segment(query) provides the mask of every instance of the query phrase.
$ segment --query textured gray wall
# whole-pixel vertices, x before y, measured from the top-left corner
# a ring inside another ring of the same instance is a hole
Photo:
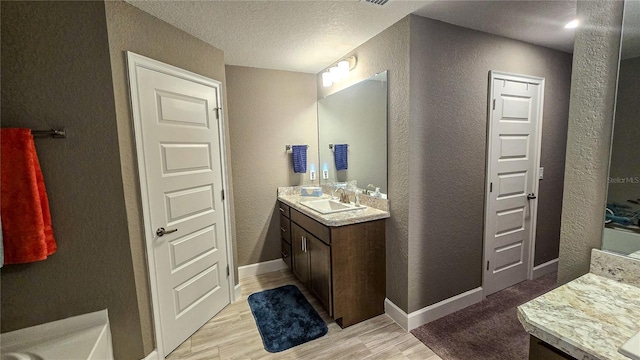
[[[411,83],[410,166],[409,181],[411,188],[409,235],[409,310],[414,311],[482,285],[485,172],[487,120],[488,74],[492,70],[546,78],[543,117],[541,161],[545,177],[540,183],[535,265],[557,258],[558,254],[563,183],[564,155],[566,139],[571,69],[571,55],[566,53],[492,35],[417,16],[411,16]]]
[[[107,1],[105,4],[116,113],[118,126],[117,130],[129,230],[138,299],[138,308],[142,321],[143,338],[145,342],[145,355],[154,349],[154,342],[148,279],[143,230],[143,222],[137,164],[128,87],[125,51],[131,51],[202,75],[222,82],[223,101],[226,100],[226,90],[224,62],[224,55],[222,51],[122,1]],[[227,171],[231,178],[229,136],[229,121],[225,110],[227,155],[228,164]],[[232,233],[232,238],[235,239],[235,227],[232,189],[228,189],[230,194]]]
[[[344,56],[356,55],[358,59],[357,67],[351,71],[348,78],[328,88],[322,86],[321,74],[318,74],[318,99],[326,96],[354,83],[368,78],[381,71],[388,70],[388,192],[391,216],[386,222],[386,297],[405,311],[408,309],[408,235],[409,231],[408,224],[409,213],[408,154],[409,150],[408,135],[409,105],[409,17],[406,17]]]
[[[616,97],[616,103],[613,140],[611,154],[611,163],[609,173],[610,178],[620,178],[625,180],[609,182],[607,202],[616,202],[629,204],[626,199],[640,199],[640,125],[639,121],[640,107],[640,57],[621,61],[618,79],[618,91]]]
[[[575,37],[568,133],[562,219],[558,281],[564,283],[573,280],[589,271],[591,249],[601,247],[607,186],[607,180],[618,62],[623,2],[603,0],[595,1],[579,1],[577,5],[577,16],[582,19],[582,25],[577,28]]]
[[[310,184],[309,173],[296,175],[293,171],[291,152],[285,152],[285,144],[309,144],[308,153],[307,172],[312,163],[318,165],[317,107],[316,78],[314,74],[310,74],[233,66],[226,66],[229,122],[234,180],[237,236],[236,241],[239,266],[281,258],[279,214],[276,210],[277,187]],[[318,184],[317,178],[313,183]]]
[[[2,270],[2,332],[8,331],[107,308],[111,324],[115,356],[119,359],[144,358],[140,319],[137,300],[118,148],[117,129],[104,2],[9,2],[3,1],[1,5],[2,41],[2,126],[41,129],[64,126],[69,133],[66,139],[37,138],[36,143],[50,201],[54,230],[58,245],[57,253],[46,260],[32,264],[5,266]]]

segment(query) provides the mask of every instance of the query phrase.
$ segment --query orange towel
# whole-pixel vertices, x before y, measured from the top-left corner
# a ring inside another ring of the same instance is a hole
[[[0,129],[1,156],[0,161],[0,212],[2,219],[2,225],[4,256],[4,264],[12,264],[32,262],[45,259],[56,251],[57,247],[53,234],[49,205],[43,178],[30,129]]]

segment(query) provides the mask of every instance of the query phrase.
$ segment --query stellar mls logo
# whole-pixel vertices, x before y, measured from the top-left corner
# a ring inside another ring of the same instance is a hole
[[[611,184],[639,184],[640,182],[640,177],[609,177],[608,179],[608,183]]]

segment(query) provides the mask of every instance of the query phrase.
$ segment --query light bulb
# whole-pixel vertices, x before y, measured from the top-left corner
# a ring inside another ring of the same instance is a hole
[[[341,60],[343,61],[338,62],[338,66],[340,77],[343,79],[347,77],[349,73],[350,67],[349,61],[345,60]]]
[[[322,74],[323,87],[328,87],[332,85],[332,75],[330,74],[331,73],[327,71]]]
[[[336,66],[329,68],[330,75],[331,73],[331,78],[333,82],[336,82],[340,80],[340,69]]]
[[[578,19],[574,19],[565,25],[564,28],[568,29],[572,29],[577,28],[579,24],[579,20]]]

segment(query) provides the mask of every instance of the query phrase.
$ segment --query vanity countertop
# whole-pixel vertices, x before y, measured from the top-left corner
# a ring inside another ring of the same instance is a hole
[[[518,307],[518,318],[528,333],[578,359],[611,359],[630,360],[625,356],[619,353],[618,349],[632,336],[640,330],[640,288],[601,276],[589,273]]]
[[[370,206],[364,209],[327,214],[322,214],[300,204],[300,202],[331,198],[326,193],[321,197],[310,197],[298,195],[290,195],[280,194],[277,199],[283,202],[293,208],[321,223],[330,227],[335,227],[383,219],[390,217],[390,213],[387,211],[380,210]]]

